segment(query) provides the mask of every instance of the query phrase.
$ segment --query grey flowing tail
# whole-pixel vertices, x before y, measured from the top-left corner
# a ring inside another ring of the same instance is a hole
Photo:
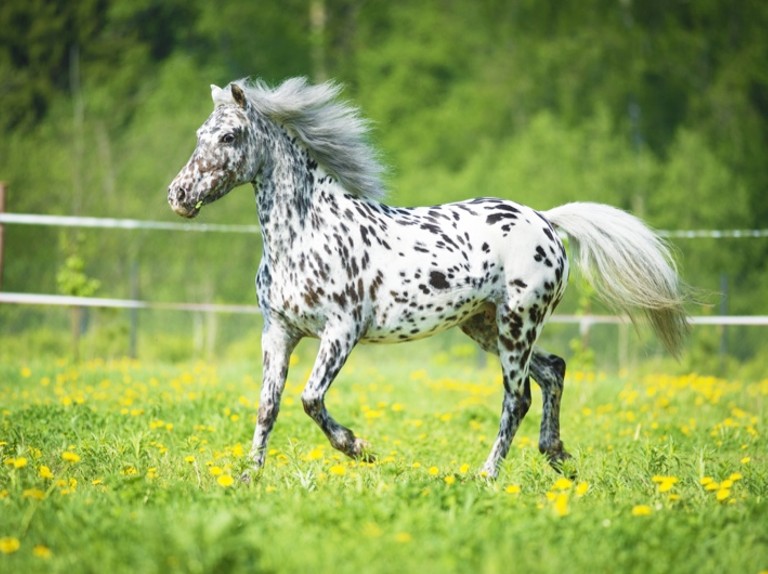
[[[627,313],[634,322],[640,313],[645,316],[664,346],[675,356],[680,355],[689,327],[683,304],[685,299],[677,270],[669,249],[662,239],[637,218],[621,210],[603,204],[576,202],[563,205],[541,213],[559,230],[568,236],[574,248],[573,258],[577,266],[590,284],[594,287],[599,298],[613,308]]]

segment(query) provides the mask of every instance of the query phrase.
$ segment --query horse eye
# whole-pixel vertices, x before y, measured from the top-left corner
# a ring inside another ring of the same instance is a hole
[[[232,133],[226,133],[220,138],[220,142],[224,144],[231,144],[235,142],[235,135]]]

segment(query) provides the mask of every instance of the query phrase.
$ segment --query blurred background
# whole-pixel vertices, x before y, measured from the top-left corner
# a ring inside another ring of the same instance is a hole
[[[211,111],[209,85],[252,75],[274,84],[294,74],[344,83],[345,93],[373,123],[373,139],[388,167],[389,204],[431,204],[484,195],[501,196],[542,209],[577,200],[605,202],[632,211],[662,231],[707,230],[697,238],[671,236],[685,280],[700,290],[693,315],[768,315],[768,236],[724,237],[719,230],[766,230],[768,208],[768,3],[752,0],[566,0],[367,0],[200,1],[196,0],[5,0],[0,6],[0,177],[5,184],[5,212],[177,221],[166,204],[166,187],[194,149],[195,131]],[[1,291],[181,302],[256,304],[253,279],[261,253],[257,234],[73,228],[4,224]],[[85,358],[132,356],[175,360],[198,356],[258,360],[259,315],[87,309],[0,304],[0,358],[68,354],[76,347]],[[553,324],[544,330],[543,344],[588,367],[624,368],[662,356],[647,332],[616,325],[595,326],[587,333],[577,325]],[[763,377],[767,327],[696,326],[688,355],[676,368],[718,372],[738,366]],[[201,223],[256,224],[257,217],[251,188],[243,187],[201,213]],[[604,313],[576,277],[560,313]],[[465,344],[455,333],[432,344],[451,349]]]

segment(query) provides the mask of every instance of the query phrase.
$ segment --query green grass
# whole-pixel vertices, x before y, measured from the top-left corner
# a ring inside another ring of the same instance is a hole
[[[327,404],[334,415],[369,440],[379,459],[375,464],[354,463],[335,453],[302,409],[298,395],[312,361],[307,347],[293,366],[265,470],[255,485],[229,481],[243,470],[254,422],[259,373],[257,365],[171,365],[118,362],[6,364],[0,367],[0,572],[474,572],[759,572],[768,570],[768,466],[765,422],[768,382],[729,381],[707,377],[613,376],[573,373],[567,378],[563,412],[563,438],[574,456],[575,481],[568,481],[553,472],[536,449],[541,398],[538,393],[497,481],[490,483],[477,475],[497,429],[501,387],[496,367],[479,367],[472,351],[464,347],[433,357],[421,345],[357,351],[330,393]]]

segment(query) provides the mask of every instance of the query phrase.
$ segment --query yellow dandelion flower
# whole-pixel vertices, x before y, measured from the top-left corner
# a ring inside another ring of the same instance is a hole
[[[647,516],[652,514],[652,508],[648,505],[637,505],[633,507],[631,512],[632,516]]]
[[[579,498],[580,497],[584,496],[589,490],[590,486],[587,482],[583,482],[579,482],[576,488],[576,494]]]
[[[469,472],[470,468],[470,465],[465,463],[460,466],[459,471],[461,474],[465,474]]]
[[[712,481],[704,485],[705,490],[710,491],[715,491],[720,489],[720,484],[716,482]]]
[[[665,477],[665,480],[664,480],[658,484],[658,491],[661,493],[669,492],[679,480],[675,477]]]
[[[410,543],[412,540],[412,536],[410,533],[406,532],[399,532],[395,534],[394,538],[396,542],[401,543]]]
[[[309,451],[306,456],[306,460],[310,461],[319,460],[324,457],[324,453],[323,448],[318,446]]]
[[[738,472],[734,472],[729,476],[729,480],[733,482],[735,482],[743,479],[743,475],[742,474]]]
[[[39,489],[35,488],[31,488],[29,489],[25,489],[22,493],[23,498],[29,498],[37,500],[43,500],[45,497],[45,492]]]
[[[453,485],[456,481],[456,479],[454,475],[449,475],[444,478],[444,482],[448,485]]]
[[[31,377],[32,373],[31,369],[30,368],[25,366],[21,369],[20,373],[22,377],[23,378],[27,378]]]
[[[17,458],[10,458],[5,460],[5,464],[11,466],[15,469],[20,469],[26,467],[29,461],[24,457],[19,457]]]
[[[80,455],[70,451],[66,451],[62,453],[61,457],[63,460],[72,464],[78,463],[81,459]]]
[[[41,465],[38,470],[38,473],[41,478],[48,480],[50,480],[54,478],[54,476],[50,468],[44,465]]]
[[[412,462],[411,468],[415,469],[419,469],[422,466],[420,462],[414,462],[413,464]]]
[[[552,487],[552,490],[563,491],[568,490],[573,486],[573,481],[565,477],[561,477],[556,481]]]
[[[716,496],[717,500],[721,502],[725,501],[730,497],[731,493],[730,489],[726,488],[721,488],[717,491]]]
[[[435,466],[431,466],[428,470],[429,475],[433,476],[437,476],[439,473],[439,468]]]
[[[751,461],[751,457],[747,456],[744,456],[740,461],[741,464],[745,465],[750,463]]]
[[[521,487],[518,485],[514,484],[510,484],[505,488],[505,492],[509,494],[519,494],[521,491]]]
[[[700,483],[702,486],[706,486],[709,484],[714,482],[714,479],[710,476],[705,476],[700,479]]]
[[[209,466],[209,471],[211,475],[217,477],[222,475],[224,471],[221,467],[217,466]]]
[[[1,490],[0,491],[0,500],[7,498],[9,496],[9,492],[7,489],[3,489]]]
[[[561,492],[556,495],[553,506],[553,510],[558,517],[563,517],[569,514],[569,494],[565,492]]]
[[[232,486],[234,484],[234,480],[232,476],[230,475],[222,475],[217,478],[217,483],[221,486],[225,488]]]
[[[44,559],[50,559],[52,555],[52,551],[46,545],[39,544],[34,547],[32,551],[34,556]]]
[[[189,455],[184,458],[184,460],[185,462],[190,464],[195,463],[195,457],[191,455]]]
[[[0,553],[5,554],[10,554],[14,553],[18,551],[20,547],[20,542],[18,538],[12,537],[0,537]]]
[[[133,466],[129,466],[125,468],[124,468],[122,472],[123,475],[128,476],[133,476],[138,474],[138,470]]]
[[[338,476],[344,476],[346,473],[346,467],[341,464],[337,464],[332,466],[328,469],[328,471],[331,475]]]

